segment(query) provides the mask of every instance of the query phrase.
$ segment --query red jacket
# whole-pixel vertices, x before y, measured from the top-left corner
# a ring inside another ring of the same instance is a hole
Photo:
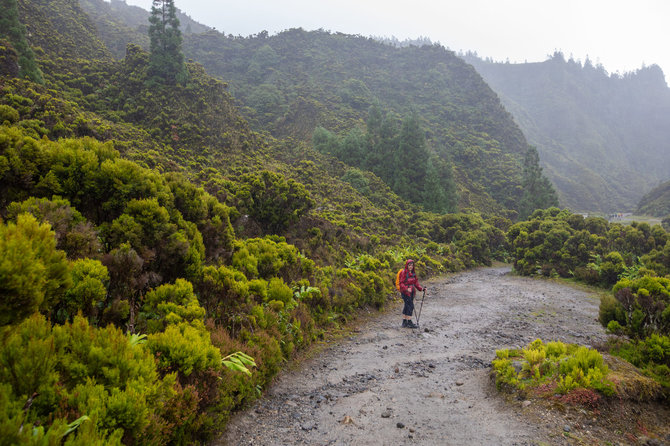
[[[400,274],[399,281],[400,292],[411,297],[412,291],[411,287],[414,286],[418,291],[423,291],[423,289],[418,282],[418,279],[415,272],[409,273],[408,266],[409,262],[414,262],[410,259],[408,259],[405,264],[405,268],[403,270]]]

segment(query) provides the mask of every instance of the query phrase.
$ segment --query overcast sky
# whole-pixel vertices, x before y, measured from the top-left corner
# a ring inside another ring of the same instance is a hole
[[[392,0],[175,0],[175,5],[194,19],[227,34],[247,36],[265,30],[272,34],[297,26],[307,30],[321,29],[365,36],[394,36],[401,40],[423,36],[454,51],[476,51],[480,57],[490,57],[497,61],[524,62],[543,61],[556,50],[583,62],[587,56],[595,64],[601,63],[609,73],[633,71],[647,65],[658,64],[663,70],[666,80],[670,80],[670,0]],[[129,3],[150,9],[152,0],[125,0]]]

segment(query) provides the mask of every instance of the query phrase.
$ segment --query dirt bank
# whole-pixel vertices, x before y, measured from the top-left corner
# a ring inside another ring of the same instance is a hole
[[[605,334],[597,319],[599,301],[596,296],[580,289],[552,282],[511,276],[507,266],[470,271],[427,283],[428,289],[422,311],[420,330],[400,329],[400,302],[396,310],[374,318],[352,336],[329,347],[295,371],[282,374],[263,399],[231,420],[227,432],[215,445],[387,445],[410,444],[439,445],[503,445],[568,444],[604,435],[595,415],[583,410],[550,410],[542,402],[517,400],[499,395],[489,379],[490,363],[498,348],[519,348],[538,338],[593,346],[605,340]]]

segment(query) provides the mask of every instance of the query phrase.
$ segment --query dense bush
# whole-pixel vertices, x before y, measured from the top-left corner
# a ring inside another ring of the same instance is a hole
[[[16,223],[0,223],[0,326],[19,322],[39,310],[47,313],[58,304],[71,283],[70,277],[68,273],[69,265],[63,252],[56,249],[56,240],[49,224],[39,224],[32,215],[25,214],[18,216]]]
[[[666,335],[670,332],[670,278],[663,278],[646,276],[635,279],[623,279],[616,284],[613,289],[615,300],[608,296],[602,299],[600,310],[600,323],[607,328],[613,320],[618,323],[612,327],[619,328],[628,335],[638,338],[643,338],[655,333]]]
[[[664,274],[668,271],[666,251],[669,240],[668,235],[660,226],[651,227],[645,223],[634,223],[628,226],[616,223],[609,223],[604,219],[592,217],[584,218],[566,211],[553,208],[546,210],[538,210],[526,221],[517,223],[510,227],[507,236],[514,261],[515,270],[524,275],[542,274],[546,276],[555,275],[563,277],[573,277],[591,284],[612,287],[630,268],[635,268],[640,259],[657,274]]]
[[[174,393],[174,375],[158,376],[153,355],[141,345],[131,343],[128,337],[115,327],[97,328],[91,326],[79,316],[71,323],[54,327],[42,317],[35,315],[15,327],[2,329],[3,345],[0,351],[0,381],[4,400],[19,404],[13,413],[7,411],[1,425],[24,416],[21,407],[28,400],[30,409],[23,421],[30,424],[48,426],[52,419],[73,421],[83,415],[88,416],[92,425],[87,434],[93,439],[119,440],[121,435],[137,437],[156,431],[160,423],[169,421],[156,416]],[[162,439],[169,442],[170,437],[168,432]],[[53,422],[52,429],[61,423]]]
[[[148,55],[131,44],[122,62],[44,58],[45,87],[17,79],[4,79],[0,89],[0,291],[3,304],[0,385],[0,438],[29,442],[19,431],[34,433],[34,441],[53,442],[66,431],[71,444],[189,444],[202,442],[223,425],[230,411],[255,399],[287,359],[364,306],[381,307],[391,295],[394,270],[409,256],[415,258],[422,277],[488,262],[505,252],[504,221],[494,224],[475,213],[441,216],[425,213],[396,195],[373,173],[349,168],[299,142],[260,138],[238,114],[224,83],[209,78],[201,67],[190,63],[188,84],[167,86],[148,80]],[[396,185],[431,210],[453,209],[455,197],[431,193],[450,182],[450,161],[430,155],[418,166],[427,186],[414,192],[408,183]],[[370,135],[393,129],[398,139],[394,144],[426,154],[416,116],[394,129],[389,115],[386,123],[372,123]],[[239,351],[252,355],[258,365],[249,375],[224,368],[221,359]],[[366,86],[351,81],[338,93],[349,103],[368,108]],[[266,118],[278,110],[275,90],[269,87],[254,97]],[[255,74],[263,77],[272,54],[264,50],[254,60]],[[343,150],[358,151],[362,133],[354,131],[345,138]],[[507,190],[498,186],[519,181],[496,178],[486,189]],[[56,13],[68,2],[53,6]]]
[[[611,353],[623,358],[644,371],[644,373],[652,377],[660,383],[665,389],[665,393],[666,397],[670,396],[670,337],[663,335],[654,334],[642,340],[625,341],[619,340],[615,342],[611,345]]]

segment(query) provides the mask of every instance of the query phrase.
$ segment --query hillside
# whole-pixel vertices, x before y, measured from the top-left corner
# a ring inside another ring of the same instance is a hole
[[[122,60],[114,60],[96,34],[90,18],[72,1],[49,2],[25,0],[0,11],[0,24],[12,20],[13,29],[21,30],[17,16],[30,32],[8,35],[0,28],[3,66],[0,79],[0,393],[0,437],[8,444],[202,444],[224,427],[231,412],[258,398],[287,360],[364,310],[381,309],[392,296],[393,275],[408,256],[415,259],[423,277],[491,262],[493,257],[503,255],[504,231],[510,220],[482,217],[479,213],[440,215],[428,213],[396,195],[374,174],[356,170],[300,141],[256,133],[238,111],[225,83],[208,75],[202,66],[189,62],[183,84],[150,72],[151,54],[129,44]],[[41,84],[25,78],[16,67],[28,48],[9,42],[24,37],[32,44]]]
[[[111,0],[111,2],[100,0],[79,0],[79,5],[91,18],[96,24],[99,35],[115,58],[120,59],[124,57],[127,44],[132,43],[139,45],[147,50],[149,46],[149,39],[147,35],[149,11],[139,7],[127,4],[125,0]],[[177,16],[180,22],[180,28],[184,34],[207,32],[210,28],[195,21],[178,9]]]
[[[253,125],[279,136],[288,136],[308,141],[317,126],[342,135],[370,120],[369,108],[376,105],[381,111],[403,119],[414,112],[424,132],[428,150],[445,163],[445,169],[453,168],[459,194],[459,207],[499,212],[505,209],[516,209],[521,196],[521,162],[528,148],[524,137],[494,94],[471,67],[463,63],[452,53],[438,46],[396,48],[368,38],[295,29],[272,36],[261,34],[247,38],[232,38],[213,32],[191,36],[185,40],[185,52],[194,59],[201,61],[208,71],[227,80],[233,94],[243,106],[242,110]]]
[[[659,217],[666,217],[670,216],[670,181],[666,181],[655,188],[643,196],[638,205],[636,210],[636,214],[641,215],[649,215]]]
[[[25,25],[30,36],[30,44],[37,49],[38,55],[48,54],[49,58],[84,59],[92,60],[101,59],[108,59],[112,56],[98,36],[96,25],[80,6],[78,1],[66,0],[39,0],[33,1],[17,0],[20,20]]]
[[[231,413],[256,401],[295,355],[341,331],[360,316],[395,304],[394,274],[411,258],[420,279],[513,259],[519,274],[573,277],[611,287],[622,273],[635,282],[619,304],[609,294],[601,306],[600,323],[628,335],[668,334],[664,318],[670,271],[670,243],[663,229],[645,224],[621,225],[545,207],[553,200],[535,148],[526,146],[519,130],[473,69],[439,46],[391,50],[369,39],[293,30],[273,43],[302,39],[308,51],[282,66],[302,83],[285,85],[287,110],[261,121],[257,110],[239,103],[237,87],[209,74],[203,65],[185,60],[173,0],[165,0],[150,20],[151,52],[130,42],[118,60],[100,38],[97,23],[73,0],[3,0],[0,15],[0,205],[0,439],[7,444],[99,445],[206,444],[225,427]],[[333,52],[332,44],[353,50],[363,44],[380,53],[380,64],[406,77],[326,84],[329,75],[314,64]],[[597,391],[596,370],[578,368],[550,381],[571,389]],[[264,64],[273,47],[264,44],[246,76],[267,83],[274,68]],[[439,90],[412,65],[436,60],[444,64],[432,74],[456,87]],[[637,364],[663,385],[667,367],[636,353]],[[462,212],[446,212],[438,207],[451,203],[457,183]],[[123,35],[111,16],[107,36]],[[533,215],[529,221],[511,222],[519,213]],[[408,88],[386,94],[379,85]],[[443,104],[428,101],[429,94],[442,95]],[[402,102],[416,97],[427,97],[417,105]],[[266,35],[242,40],[257,45]],[[622,341],[616,348],[643,349]],[[23,70],[23,61],[33,61],[35,69]],[[430,199],[437,201],[438,212],[430,212]],[[667,346],[666,336],[649,341]],[[566,357],[566,363],[585,363],[576,357]],[[211,30],[199,37],[222,37]]]
[[[670,116],[670,91],[658,66],[651,66],[622,76],[608,75],[602,67],[595,67],[588,61],[583,65],[572,60],[566,61],[561,53],[557,53],[547,61],[540,63],[510,64],[485,61],[471,55],[465,57],[500,96],[505,106],[512,114],[531,144],[537,147],[547,174],[558,191],[562,204],[576,211],[609,212],[633,210],[641,197],[659,182],[667,180],[670,161],[668,116]]]
[[[439,171],[453,177],[458,195],[458,209],[470,208],[512,216],[507,210],[519,211],[523,192],[523,160],[528,148],[525,138],[497,97],[474,70],[450,51],[436,45],[413,46],[398,48],[369,38],[318,31],[308,32],[301,29],[292,29],[270,37],[266,31],[250,37],[229,36],[213,30],[203,33],[184,34],[184,55],[202,64],[209,73],[225,81],[245,117],[255,130],[269,133],[278,138],[290,137],[309,144],[315,130],[320,127],[343,137],[356,128],[366,129],[372,107],[377,107],[387,119],[392,131],[397,132],[408,116],[415,114],[426,141],[426,158],[432,158]],[[369,171],[367,163],[350,158],[343,161],[354,167]],[[393,174],[391,167],[375,173],[387,181]],[[419,195],[426,195],[426,187],[422,179],[417,185]],[[88,4],[104,9],[102,0],[87,0]],[[410,200],[410,195],[391,185],[394,191]],[[100,19],[100,14],[94,14],[101,28],[106,26]],[[367,152],[378,150],[365,143]],[[116,45],[113,39],[107,41],[108,45]]]

